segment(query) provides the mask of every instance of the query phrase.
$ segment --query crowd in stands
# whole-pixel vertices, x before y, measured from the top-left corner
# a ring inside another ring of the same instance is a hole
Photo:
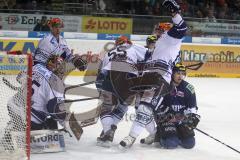
[[[24,10],[38,10],[53,11],[55,10],[64,11],[65,5],[70,3],[81,4],[88,4],[84,6],[91,7],[91,13],[114,13],[119,14],[142,15],[151,15],[158,16],[165,15],[166,12],[162,9],[161,4],[163,0],[0,0],[0,9],[2,9],[2,12],[7,12],[7,9]],[[216,22],[216,19],[223,19],[240,20],[240,0],[177,0],[181,7],[183,16],[188,17],[202,18],[210,22]],[[84,12],[77,12],[85,8],[78,7],[70,9],[69,13],[65,11],[64,13],[71,14],[77,13],[84,14]]]

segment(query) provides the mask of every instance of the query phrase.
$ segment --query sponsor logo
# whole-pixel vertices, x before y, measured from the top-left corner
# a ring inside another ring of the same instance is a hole
[[[126,30],[127,28],[127,24],[126,22],[110,21],[102,21],[91,19],[89,20],[88,20],[86,25],[85,26],[87,30],[97,29],[106,30]]]
[[[99,59],[99,54],[93,54],[92,51],[87,51],[87,53],[86,54],[82,54],[81,57],[81,58],[85,60],[89,63],[98,63]]]
[[[31,136],[31,143],[47,142],[49,142],[59,141],[59,139],[62,139],[63,135],[55,134],[53,135],[49,135],[43,136],[39,138],[35,138],[34,136]]]
[[[40,21],[40,19],[36,17],[35,17],[21,16],[21,24],[37,24],[38,21]]]
[[[16,23],[20,21],[18,20],[20,20],[18,15],[11,15],[5,18],[5,22],[6,20],[8,23],[9,24],[16,24]]]

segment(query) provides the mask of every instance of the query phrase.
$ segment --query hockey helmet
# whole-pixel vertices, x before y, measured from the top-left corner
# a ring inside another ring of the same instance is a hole
[[[50,56],[47,62],[47,68],[55,74],[60,78],[63,78],[64,75],[65,65],[63,58],[57,55],[53,55],[51,56]]]
[[[63,28],[64,26],[64,25],[61,19],[59,18],[54,18],[50,19],[48,23],[50,27],[52,27]]]
[[[128,37],[124,36],[122,36],[118,37],[115,41],[115,45],[117,46],[125,44],[132,44],[132,42],[130,41]]]
[[[152,35],[148,36],[146,40],[146,44],[148,45],[152,43],[155,43],[157,40],[157,36],[155,35]]]
[[[186,67],[181,63],[176,63],[174,67],[173,68],[173,73],[181,71],[185,73],[186,75]]]
[[[167,31],[171,29],[172,28],[172,24],[167,22],[162,22],[158,24],[158,28],[156,28],[163,31]]]

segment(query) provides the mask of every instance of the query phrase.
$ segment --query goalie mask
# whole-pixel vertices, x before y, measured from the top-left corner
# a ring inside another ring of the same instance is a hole
[[[65,67],[65,63],[63,59],[57,55],[53,55],[48,59],[47,64],[47,68],[55,74],[60,78],[62,79],[64,75]]]

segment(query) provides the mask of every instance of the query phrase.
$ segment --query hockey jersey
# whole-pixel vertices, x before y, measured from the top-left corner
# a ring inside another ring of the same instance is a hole
[[[182,18],[178,13],[176,16],[172,18],[174,25],[169,31],[165,33],[157,40],[155,45],[155,49],[152,55],[153,56],[148,59],[148,63],[152,63],[156,64],[157,67],[153,67],[154,70],[160,73],[165,80],[166,80],[169,84],[171,80],[172,68],[173,64],[177,57],[179,53],[182,42],[182,38],[183,38],[187,30],[187,28],[186,24]]]
[[[144,61],[146,52],[147,52],[147,49],[143,46],[135,44],[131,44],[133,45],[125,46],[119,46],[107,53],[104,58],[102,64],[102,70],[112,70],[116,71],[125,72],[131,73],[138,74],[138,72],[136,66],[139,60],[140,61]]]
[[[66,40],[60,35],[59,36],[59,41],[50,33],[40,40],[37,48],[33,55],[34,64],[41,63],[41,64],[45,64],[50,56],[53,55],[58,55],[62,57],[64,59],[68,61],[71,60],[72,56],[73,56],[69,48],[68,48]]]
[[[56,97],[59,101],[63,101],[64,99],[64,94],[63,96],[64,90],[64,85],[63,81],[50,71],[44,66],[40,64],[36,64],[33,68],[32,77],[32,100],[31,119],[32,121],[38,124],[43,123],[46,118],[46,117],[50,115],[47,108],[47,105],[49,101]]]
[[[160,108],[161,108],[161,112],[164,113],[181,114],[185,114],[194,113],[196,114],[198,109],[196,99],[195,91],[193,86],[187,82],[183,80],[171,93],[165,96]]]

